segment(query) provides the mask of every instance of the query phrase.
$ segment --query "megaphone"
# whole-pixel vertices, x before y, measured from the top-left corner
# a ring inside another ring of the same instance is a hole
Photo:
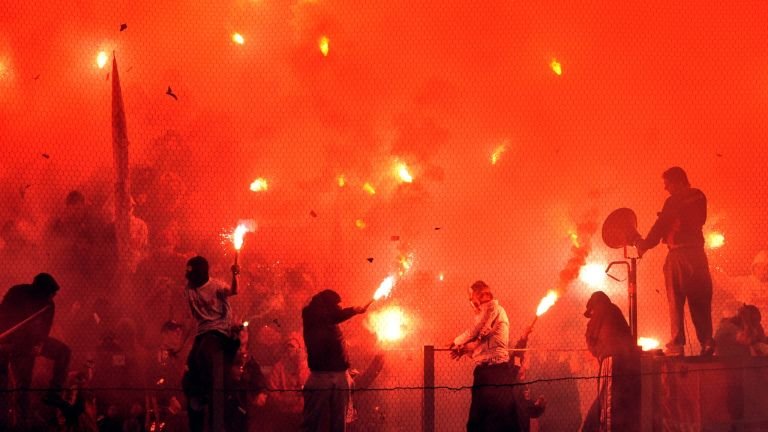
[[[633,210],[626,208],[620,208],[611,212],[604,222],[602,228],[602,237],[604,242],[608,247],[616,249],[622,248],[633,245],[636,240],[641,237],[637,230],[637,217]]]

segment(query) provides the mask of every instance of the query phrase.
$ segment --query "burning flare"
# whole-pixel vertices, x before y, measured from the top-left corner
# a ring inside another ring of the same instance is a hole
[[[243,36],[239,33],[233,33],[232,37],[232,41],[237,44],[239,45],[243,45],[245,42],[245,40]]]
[[[413,183],[413,178],[408,169],[407,165],[403,163],[398,163],[396,166],[397,175],[400,181],[406,183]]]
[[[656,339],[643,337],[639,337],[637,342],[640,347],[641,347],[643,351],[647,351],[651,350],[656,349],[660,346],[660,342]]]
[[[99,69],[103,69],[107,63],[108,61],[108,54],[104,51],[102,51],[97,54],[96,61],[96,63]]]
[[[371,313],[369,322],[370,326],[375,332],[379,341],[385,341],[390,342],[400,340],[405,336],[404,328],[407,323],[407,319],[402,309],[396,306],[392,306],[381,311]]]
[[[546,296],[541,300],[537,308],[536,314],[537,318],[545,313],[554,305],[558,298],[558,294],[554,290],[550,290]]]
[[[723,234],[719,232],[710,232],[707,236],[706,241],[707,247],[711,249],[716,249],[721,247],[725,244],[725,239]]]
[[[232,235],[232,239],[235,250],[239,252],[242,247],[245,234],[248,232],[252,232],[255,231],[256,225],[253,220],[245,220],[239,222]]]
[[[587,264],[581,267],[579,273],[579,279],[584,283],[591,287],[596,288],[603,287],[605,280],[605,265],[594,263],[590,263],[592,264]]]
[[[266,179],[262,178],[258,178],[252,182],[250,186],[250,190],[254,192],[257,192],[264,191],[268,190],[268,184]]]
[[[395,276],[389,276],[382,281],[379,287],[375,292],[373,298],[374,301],[378,300],[382,298],[385,298],[389,296],[394,286],[395,282]]]

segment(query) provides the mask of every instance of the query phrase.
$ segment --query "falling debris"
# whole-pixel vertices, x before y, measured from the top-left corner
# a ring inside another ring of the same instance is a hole
[[[178,100],[178,98],[176,94],[175,94],[170,86],[169,85],[166,92],[166,96],[167,95],[171,97],[175,99],[173,100]]]
[[[323,36],[319,38],[318,44],[319,48],[322,54],[322,55],[327,57],[329,52],[329,39],[327,36]]]
[[[560,63],[555,59],[554,58],[550,64],[550,66],[553,72],[559,76],[562,75],[562,68],[561,63]]]
[[[126,23],[122,23],[120,26],[120,32],[121,32],[127,29],[127,25]]]
[[[370,264],[371,263],[374,261],[374,258],[372,257],[368,257],[367,260]]]
[[[390,240],[393,241],[398,241],[400,240],[400,236],[396,235],[394,235],[390,237]]]
[[[441,230],[441,227],[435,227],[434,230],[436,231]]]
[[[37,75],[32,79],[37,80],[39,79],[41,75],[39,74]]]
[[[44,153],[43,152],[42,157],[46,159],[50,159],[50,155],[46,153]]]
[[[310,211],[310,216],[316,218],[318,216],[316,212],[313,210]]]

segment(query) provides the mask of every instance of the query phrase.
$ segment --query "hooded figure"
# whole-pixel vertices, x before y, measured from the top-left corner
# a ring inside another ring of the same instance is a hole
[[[639,431],[639,411],[640,365],[629,326],[621,311],[603,291],[597,291],[590,297],[584,314],[589,320],[586,333],[586,340],[589,350],[599,361],[598,395],[585,419],[582,431]]]
[[[590,319],[587,326],[586,337],[587,346],[591,353],[599,360],[612,356],[629,354],[634,344],[629,326],[621,311],[604,292],[598,291],[593,293],[587,303],[587,307],[584,316]]]

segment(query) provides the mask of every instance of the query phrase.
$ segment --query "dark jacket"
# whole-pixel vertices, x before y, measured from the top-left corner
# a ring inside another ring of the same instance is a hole
[[[607,357],[625,355],[631,353],[634,344],[629,326],[620,309],[602,292],[597,292],[592,295],[587,305],[587,313],[590,318],[586,333],[586,342],[591,353],[600,360]]]
[[[22,284],[11,287],[5,295],[0,306],[0,333],[8,330],[44,308],[48,307],[45,311],[4,338],[1,342],[13,344],[18,349],[30,349],[39,344],[49,336],[53,321],[55,312],[53,300],[47,293],[43,293],[32,284]]]
[[[654,224],[645,240],[639,245],[644,249],[654,248],[661,240],[671,248],[677,246],[704,246],[704,240],[702,229],[707,217],[707,198],[700,189],[688,188],[667,198],[657,220]]]
[[[303,327],[303,334],[308,356],[308,364],[311,371],[320,372],[340,372],[349,369],[349,362],[345,347],[343,335],[338,325],[356,314],[353,308],[341,308],[339,304],[332,299],[324,299],[318,293],[302,311]]]

